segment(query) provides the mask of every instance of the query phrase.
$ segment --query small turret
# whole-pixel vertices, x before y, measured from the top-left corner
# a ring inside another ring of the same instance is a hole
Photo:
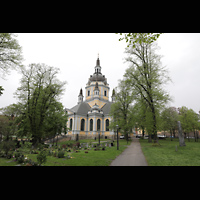
[[[112,102],[114,103],[116,101],[115,90],[113,88],[111,99],[112,97]]]
[[[82,102],[83,102],[83,96],[84,98],[83,94],[82,89],[81,87],[80,92],[78,98],[78,104]]]
[[[94,97],[99,97],[99,91],[98,82],[96,82],[94,90]]]

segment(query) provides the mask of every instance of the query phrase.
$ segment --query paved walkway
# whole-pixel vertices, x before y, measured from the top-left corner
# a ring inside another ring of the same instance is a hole
[[[111,162],[110,166],[148,166],[148,165],[141,149],[140,142],[139,144],[139,139],[135,138],[132,141],[132,142],[117,158]]]

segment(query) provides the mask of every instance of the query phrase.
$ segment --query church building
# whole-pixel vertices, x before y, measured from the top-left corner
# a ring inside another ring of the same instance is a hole
[[[95,67],[95,72],[89,78],[85,88],[85,101],[84,99],[82,87],[78,96],[78,101],[76,105],[70,109],[66,109],[68,114],[68,118],[67,127],[69,128],[68,135],[75,137],[77,133],[80,136],[86,136],[97,137],[100,132],[100,136],[110,136],[114,134],[113,130],[109,129],[109,125],[111,121],[111,116],[109,115],[112,103],[115,101],[114,90],[112,96],[112,101],[109,101],[109,92],[110,90],[109,85],[107,82],[107,78],[105,78],[105,75],[102,75],[101,70],[100,61],[98,56]]]

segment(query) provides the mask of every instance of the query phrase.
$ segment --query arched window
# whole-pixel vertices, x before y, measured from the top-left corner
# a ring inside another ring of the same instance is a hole
[[[105,89],[104,94],[104,96],[107,96],[107,91]]]
[[[88,96],[90,96],[90,90],[88,90]]]
[[[73,120],[71,117],[70,122],[70,128],[72,131]]]
[[[100,131],[101,123],[100,119],[98,119],[97,122],[97,131]]]
[[[93,131],[93,119],[90,119],[90,131]]]
[[[83,119],[81,119],[81,131],[84,131],[85,129],[85,120]]]
[[[106,131],[109,131],[109,119],[106,119]]]

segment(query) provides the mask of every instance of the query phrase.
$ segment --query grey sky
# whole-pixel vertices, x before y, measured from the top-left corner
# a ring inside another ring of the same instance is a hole
[[[111,95],[112,89],[118,85],[118,80],[123,78],[123,75],[128,65],[123,59],[126,55],[124,51],[126,45],[125,41],[118,42],[120,36],[115,34],[109,33],[108,34],[102,33],[99,34],[95,33],[84,34],[72,33],[49,34],[27,33],[28,34],[20,33],[17,38],[22,48],[24,60],[23,64],[27,65],[31,63],[44,63],[48,65],[60,68],[60,73],[57,77],[63,81],[67,81],[66,89],[62,99],[62,102],[65,107],[70,108],[77,104],[78,96],[81,87],[82,88],[85,96],[85,87],[88,80],[89,76],[93,74],[98,52],[102,69],[102,73],[105,75],[110,86],[110,97]],[[200,72],[200,34],[173,34],[167,33],[160,36],[158,40],[158,44],[160,47],[159,54],[163,55],[162,64],[168,68],[173,82],[169,84],[166,88],[172,96],[174,100],[170,105],[175,107],[186,106],[197,112],[200,110],[200,93],[199,88],[200,82],[199,78]],[[11,74],[6,76],[6,80],[0,79],[0,84],[6,89],[0,99],[0,107],[4,107],[17,102],[13,95],[19,85],[21,75],[13,70]]]

